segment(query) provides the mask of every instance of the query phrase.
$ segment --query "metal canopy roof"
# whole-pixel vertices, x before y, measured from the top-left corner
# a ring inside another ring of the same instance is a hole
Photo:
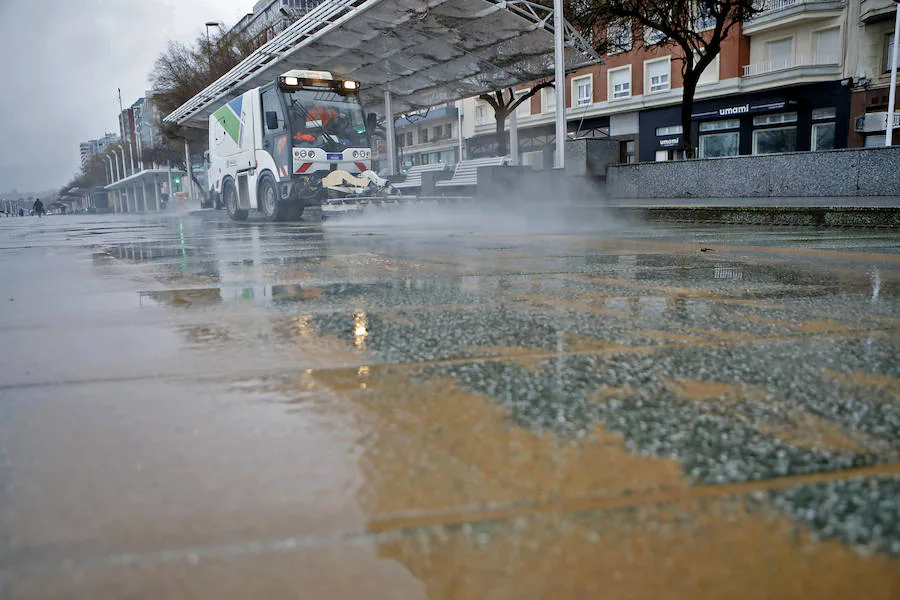
[[[206,128],[209,115],[227,99],[269,82],[288,69],[309,68],[332,71],[337,77],[360,81],[362,102],[370,109],[383,114],[384,91],[392,92],[394,111],[398,114],[547,77],[554,73],[552,8],[527,0],[330,0],[317,7],[249,56],[236,67],[165,118],[166,122]],[[569,23],[565,23],[566,63],[570,68],[600,59]]]

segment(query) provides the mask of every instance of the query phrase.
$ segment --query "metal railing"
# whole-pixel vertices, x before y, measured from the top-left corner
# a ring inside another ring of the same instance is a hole
[[[806,0],[763,0],[758,3],[757,7],[761,14],[783,10],[797,5],[804,4]]]
[[[836,55],[826,54],[817,54],[799,53],[791,57],[750,64],[743,67],[743,76],[745,77],[763,74],[797,67],[810,66],[839,66],[839,59]]]

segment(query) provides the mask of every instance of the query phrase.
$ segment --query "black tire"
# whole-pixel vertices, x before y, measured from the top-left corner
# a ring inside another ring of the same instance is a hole
[[[300,202],[292,202],[289,208],[289,219],[292,221],[297,221],[302,219],[302,216],[305,209],[306,208],[304,204]]]
[[[237,191],[234,182],[229,179],[223,183],[222,190],[222,197],[227,212],[230,218],[235,221],[245,221],[248,216],[248,211],[238,208],[238,202]]]
[[[279,192],[278,185],[274,178],[269,172],[262,176],[258,185],[258,210],[262,213],[265,220],[272,222],[288,221],[291,217],[291,203],[287,200],[282,200]]]

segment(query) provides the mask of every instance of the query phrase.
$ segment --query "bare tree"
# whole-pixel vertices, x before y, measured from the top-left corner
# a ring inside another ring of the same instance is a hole
[[[103,155],[91,155],[86,160],[81,170],[61,191],[67,191],[75,187],[87,189],[104,186],[109,183],[109,179],[106,160]]]
[[[730,35],[739,33],[740,25],[759,11],[759,3],[755,0],[567,0],[567,13],[569,19],[593,45],[598,52],[605,53],[640,48],[670,47],[678,49],[682,63],[683,97],[681,108],[681,122],[686,155],[692,159],[695,147],[691,127],[691,117],[697,85],[701,75],[721,51],[723,41]]]
[[[548,87],[553,87],[553,81],[545,81],[533,85],[525,94],[517,97],[513,89],[499,90],[489,93],[480,94],[478,98],[490,104],[494,111],[496,130],[496,136],[498,147],[498,154],[504,157],[507,153],[507,142],[505,132],[505,121],[511,113],[517,109],[522,103],[531,98],[542,89]],[[508,97],[504,94],[508,93]]]
[[[208,41],[204,34],[191,45],[170,41],[167,50],[158,57],[150,74],[152,97],[161,114],[169,114],[235,67],[257,47],[251,35],[245,32],[227,31]],[[201,152],[205,149],[206,135],[204,131],[191,129],[169,124],[161,124],[161,130],[165,138],[179,145],[185,141],[189,142]]]

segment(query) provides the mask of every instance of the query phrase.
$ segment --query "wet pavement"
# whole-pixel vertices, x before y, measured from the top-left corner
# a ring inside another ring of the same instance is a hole
[[[572,230],[533,222],[522,228],[486,220],[341,225],[232,223],[213,212],[158,217],[106,216],[0,220],[0,598],[899,598],[900,579],[900,236],[891,231],[638,225],[581,221]]]

